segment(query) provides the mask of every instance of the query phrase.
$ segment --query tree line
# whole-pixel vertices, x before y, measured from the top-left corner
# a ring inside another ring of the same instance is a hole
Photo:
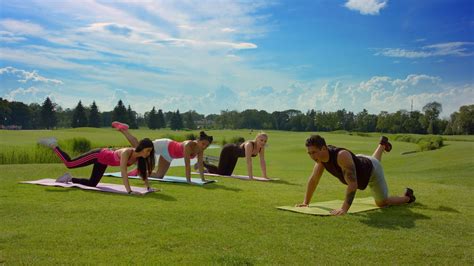
[[[94,101],[90,106],[84,106],[80,100],[74,109],[68,108],[64,109],[51,101],[49,97],[41,104],[33,103],[28,105],[21,102],[10,101],[0,98],[0,127],[5,128],[32,129],[46,129],[76,127],[110,127],[112,121],[119,121],[127,123],[133,130],[143,126],[151,129],[170,128],[174,130],[203,128],[212,129],[239,129],[244,128],[253,129],[299,131],[333,131],[340,130],[365,132],[409,133],[424,134],[474,134],[474,105],[461,106],[457,112],[452,113],[448,119],[441,119],[439,116],[442,111],[442,105],[436,101],[428,103],[419,111],[400,110],[393,113],[382,111],[377,115],[368,113],[365,109],[358,113],[354,113],[344,109],[333,112],[319,111],[312,109],[304,113],[299,110],[292,109],[269,113],[263,110],[248,109],[241,112],[233,110],[223,110],[218,114],[202,115],[193,110],[182,113],[178,110],[165,112],[161,109],[153,108],[142,115],[133,110],[130,105],[126,107],[120,99],[113,110],[101,112]]]

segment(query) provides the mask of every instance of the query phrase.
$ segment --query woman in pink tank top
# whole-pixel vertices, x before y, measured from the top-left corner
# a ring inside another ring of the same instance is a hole
[[[213,136],[208,136],[205,132],[201,131],[198,140],[188,140],[181,142],[168,139],[158,139],[153,142],[155,146],[155,155],[159,155],[158,166],[151,176],[158,178],[163,178],[168,170],[173,159],[184,158],[185,164],[185,175],[188,183],[191,183],[191,165],[190,160],[197,157],[198,163],[197,163],[201,179],[205,182],[203,163],[204,151],[213,141]],[[128,125],[116,121],[111,124],[112,126],[122,133],[134,148],[137,145],[138,141],[136,137],[131,134],[128,130]]]
[[[94,149],[73,159],[57,145],[56,139],[52,138],[38,140],[39,143],[51,148],[69,169],[73,168],[77,168],[93,164],[93,170],[89,179],[73,178],[70,174],[66,174],[57,179],[56,182],[66,183],[70,182],[95,187],[99,182],[108,166],[120,166],[123,182],[126,189],[129,194],[136,194],[131,190],[128,179],[127,167],[133,164],[137,163],[138,167],[138,172],[149,191],[154,191],[149,185],[147,177],[151,175],[154,165],[154,146],[152,141],[146,138],[141,140],[135,148],[122,148],[117,150],[113,150],[105,148]]]

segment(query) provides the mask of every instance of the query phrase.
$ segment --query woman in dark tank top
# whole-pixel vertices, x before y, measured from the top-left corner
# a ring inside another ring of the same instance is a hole
[[[237,144],[231,143],[224,146],[220,154],[218,167],[209,163],[204,162],[204,166],[208,171],[209,173],[221,175],[225,175],[230,176],[233,172],[237,163],[238,159],[245,157],[247,162],[247,173],[249,178],[253,178],[252,157],[259,155],[260,159],[260,164],[262,171],[263,178],[267,178],[266,167],[266,163],[264,157],[265,145],[268,139],[268,135],[265,133],[259,133],[254,140],[247,141],[241,144]]]

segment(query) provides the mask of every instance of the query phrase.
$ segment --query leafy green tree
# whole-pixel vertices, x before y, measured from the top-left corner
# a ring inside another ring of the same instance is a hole
[[[158,129],[159,127],[158,123],[157,114],[154,106],[151,111],[148,113],[147,118],[148,123],[147,123],[149,128],[152,129]]]
[[[56,106],[55,108],[57,120],[57,127],[62,128],[68,128],[72,126],[73,116],[74,110],[73,110],[69,108],[64,109],[60,106]]]
[[[54,104],[52,102],[48,96],[43,103],[41,109],[41,124],[40,124],[42,128],[52,129],[52,128],[56,127],[57,121],[56,113]]]
[[[165,117],[162,110],[160,109],[159,108],[157,115],[157,127],[160,128],[165,128],[166,126],[166,122]]]
[[[271,114],[271,116],[272,124],[274,129],[279,130],[285,130],[288,128],[289,116],[284,112],[276,111]]]
[[[425,115],[426,121],[427,133],[430,134],[435,134],[438,132],[438,128],[436,127],[436,123],[440,113],[442,112],[442,107],[441,103],[439,103],[435,101],[436,102],[431,102],[426,104],[422,109]]]
[[[100,116],[101,118],[101,126],[104,127],[110,127],[112,122],[114,121],[113,118],[113,111],[109,111],[107,112],[102,112]]]
[[[183,123],[182,118],[179,112],[179,110],[177,110],[177,112],[172,115],[170,122],[170,128],[173,130],[178,130],[183,128]]]
[[[91,106],[90,105],[89,120],[88,118],[89,123],[89,127],[96,127],[96,128],[100,127],[100,114],[97,106],[94,100]]]
[[[425,131],[420,121],[423,116],[423,114],[421,112],[417,111],[413,111],[409,113],[409,115],[408,119],[404,122],[404,126],[408,131],[410,133],[421,134],[425,133]]]
[[[88,125],[88,123],[86,113],[81,101],[79,101],[76,107],[73,112],[72,121],[71,125],[73,128],[80,127],[84,127]]]
[[[184,115],[185,117],[185,122],[184,120],[185,126],[188,130],[189,129],[193,130],[196,129],[196,125],[194,121],[193,115],[189,112]]]
[[[445,130],[443,134],[474,134],[474,105],[466,105],[460,107],[459,112],[455,112],[451,115]]]
[[[130,128],[133,129],[138,129],[137,117],[137,113],[136,112],[132,110],[130,105],[128,105],[127,111],[128,123]]]
[[[3,99],[0,96],[0,125],[7,125],[7,121],[10,119],[11,113],[11,108],[9,107],[9,103],[8,101]]]
[[[31,103],[28,107],[30,111],[30,126],[32,129],[36,129],[40,128],[41,118],[41,105],[40,105],[37,103]]]
[[[15,102],[15,101],[9,103],[9,107],[11,110],[10,120],[7,120],[7,125],[10,125],[21,126],[22,129],[30,129],[32,128],[31,123],[31,111],[27,105],[21,102]]]
[[[122,101],[123,100],[119,100],[112,113],[112,120],[114,121],[118,121],[129,124],[129,120],[127,110]]]

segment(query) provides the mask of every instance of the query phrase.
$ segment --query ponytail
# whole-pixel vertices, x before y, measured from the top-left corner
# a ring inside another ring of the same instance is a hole
[[[199,139],[200,141],[205,140],[206,140],[210,143],[208,144],[211,144],[213,140],[213,137],[208,135],[203,131],[201,131],[199,135]]]

